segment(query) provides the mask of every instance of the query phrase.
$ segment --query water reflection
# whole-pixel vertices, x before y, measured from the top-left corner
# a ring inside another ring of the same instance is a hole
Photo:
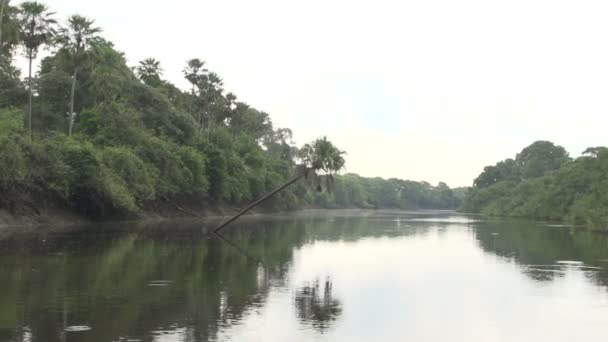
[[[494,221],[480,224],[475,228],[475,234],[481,248],[506,259],[515,261],[522,266],[522,271],[533,279],[542,282],[548,282],[563,277],[568,274],[577,274],[586,277],[603,286],[608,287],[608,267],[602,260],[608,252],[608,235],[584,231],[577,231],[570,228],[547,224],[538,224],[522,221]]]
[[[80,229],[34,230],[21,234],[0,232],[0,341],[281,341],[452,340],[483,341],[498,337],[502,340],[518,339],[518,328],[533,337],[538,326],[558,329],[569,318],[570,330],[591,341],[602,328],[608,334],[608,296],[600,297],[608,283],[608,236],[554,227],[543,227],[524,222],[488,221],[447,213],[361,212],[339,212],[291,215],[247,219],[225,232],[223,239],[207,235],[200,228],[200,222],[107,225]],[[572,316],[551,316],[555,322],[538,322],[535,310],[564,302]],[[587,326],[571,319],[581,317],[604,325]],[[559,330],[549,337],[559,341],[572,336]],[[533,284],[560,285],[552,290],[534,288]]]
[[[304,325],[310,324],[314,328],[318,330],[322,333],[330,327],[331,323],[337,319],[342,312],[341,303],[333,297],[332,292],[333,285],[331,280],[327,279],[321,285],[318,279],[311,284],[307,284],[298,289],[295,296],[295,305],[297,312],[297,316]]]

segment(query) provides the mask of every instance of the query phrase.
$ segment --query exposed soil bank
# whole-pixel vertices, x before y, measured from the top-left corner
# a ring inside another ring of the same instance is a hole
[[[110,208],[84,214],[76,208],[71,208],[58,202],[39,200],[20,201],[16,204],[0,206],[0,228],[16,226],[29,227],[53,225],[57,226],[76,225],[100,222],[123,220],[154,220],[172,218],[216,217],[227,216],[238,212],[240,207],[214,202],[207,198],[165,198],[148,202],[142,205],[142,209],[137,213],[127,213],[114,211]],[[262,208],[256,212],[264,212],[269,210]]]

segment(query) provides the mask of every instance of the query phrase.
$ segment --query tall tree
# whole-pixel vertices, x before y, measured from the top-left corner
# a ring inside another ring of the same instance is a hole
[[[163,72],[160,66],[160,61],[153,58],[147,58],[139,62],[139,65],[135,69],[137,75],[142,81],[148,85],[155,87],[159,86],[161,83],[161,77]]]
[[[3,26],[5,10],[8,6],[9,4],[9,0],[0,0],[0,56],[3,50],[3,35],[2,37],[3,31]]]
[[[205,62],[198,59],[192,59],[187,61],[187,65],[183,72],[186,79],[191,83],[192,87],[193,104],[192,109],[195,114],[199,127],[199,133],[202,134],[206,126],[207,134],[207,139],[209,141],[214,119],[214,113],[220,113],[227,109],[229,109],[232,103],[230,99],[224,96],[223,81],[217,74],[204,68]],[[208,123],[204,124],[205,118]],[[220,120],[224,118],[219,117]]]
[[[35,2],[25,2],[20,5],[20,21],[22,43],[25,48],[25,52],[29,63],[28,74],[28,90],[29,94],[28,105],[28,131],[31,139],[32,129],[32,111],[33,83],[32,68],[33,60],[37,58],[40,47],[50,43],[55,31],[54,25],[57,23],[53,17],[54,13],[49,11],[46,5],[33,1]]]
[[[517,165],[521,168],[521,173],[524,178],[534,178],[543,176],[548,172],[557,170],[564,164],[570,161],[569,153],[562,147],[548,141],[537,141],[525,148],[516,156],[515,161]]]
[[[201,97],[201,88],[200,86],[203,81],[203,79],[207,77],[208,71],[205,67],[205,62],[197,58],[187,60],[187,64],[183,71],[185,77],[191,85],[192,104],[191,108],[199,127],[199,133],[202,133],[203,123],[203,113]]]
[[[185,77],[191,84],[191,89],[192,95],[196,95],[196,89],[202,75],[208,72],[208,70],[204,68],[205,62],[197,58],[187,60],[187,65],[183,71]]]
[[[99,36],[98,35],[102,30],[98,27],[93,26],[95,21],[79,15],[72,15],[68,20],[68,26],[60,29],[57,40],[63,50],[67,53],[71,60],[73,69],[72,74],[72,82],[70,96],[68,118],[68,135],[72,136],[74,122],[76,117],[75,108],[75,94],[78,74],[79,70],[82,66]]]

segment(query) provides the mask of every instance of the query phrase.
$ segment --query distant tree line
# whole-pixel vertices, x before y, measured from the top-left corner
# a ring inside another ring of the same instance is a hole
[[[315,193],[313,203],[321,208],[363,208],[386,209],[436,209],[441,210],[458,208],[462,205],[467,188],[459,188],[451,189],[447,184],[440,182],[436,187],[429,183],[398,179],[366,178],[353,173],[340,176],[336,176],[334,192]]]
[[[463,211],[493,215],[522,217],[566,221],[596,229],[608,230],[608,149],[604,147],[593,147],[586,149],[581,157],[572,159],[564,148],[547,141],[538,141],[523,149],[514,159],[507,159],[485,169],[475,180],[462,206]]]
[[[92,19],[73,14],[64,23],[44,4],[34,1],[13,5],[10,0],[0,0],[0,208],[14,212],[25,207],[39,208],[49,203],[59,204],[89,216],[102,217],[111,213],[130,214],[139,212],[148,202],[187,198],[193,201],[206,200],[219,203],[238,204],[253,200],[288,180],[310,152],[306,147],[299,149],[293,143],[291,129],[276,127],[268,114],[252,107],[225,90],[221,77],[209,69],[204,61],[195,57],[184,62],[183,75],[190,87],[184,91],[164,79],[161,62],[153,58],[146,58],[133,67],[127,65],[125,55],[101,35],[102,31]],[[366,179],[351,175],[336,178],[335,194],[319,194],[314,189],[321,187],[319,178],[309,179],[313,187],[303,183],[278,194],[269,204],[274,210],[285,210],[315,206],[342,207],[445,208],[457,206],[459,201],[445,184],[433,187],[428,184],[394,180]],[[27,74],[23,76],[15,64],[18,55],[28,60]],[[47,56],[39,60],[41,50],[49,50]]]

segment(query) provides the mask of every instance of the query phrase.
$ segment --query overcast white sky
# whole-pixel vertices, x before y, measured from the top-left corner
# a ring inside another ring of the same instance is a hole
[[[167,79],[184,86],[181,73],[186,59],[199,57],[224,78],[227,90],[235,92],[239,99],[270,113],[276,125],[293,128],[298,144],[326,135],[347,153],[347,170],[363,175],[446,182],[451,186],[470,185],[484,166],[512,156],[535,140],[550,140],[560,144],[576,157],[588,146],[605,145],[608,105],[608,2],[588,0],[465,0],[369,1],[315,0],[299,1],[277,0],[164,0],[49,0],[48,5],[63,17],[76,13],[94,18],[105,31],[104,35],[126,53],[131,65],[148,56],[161,60]]]

